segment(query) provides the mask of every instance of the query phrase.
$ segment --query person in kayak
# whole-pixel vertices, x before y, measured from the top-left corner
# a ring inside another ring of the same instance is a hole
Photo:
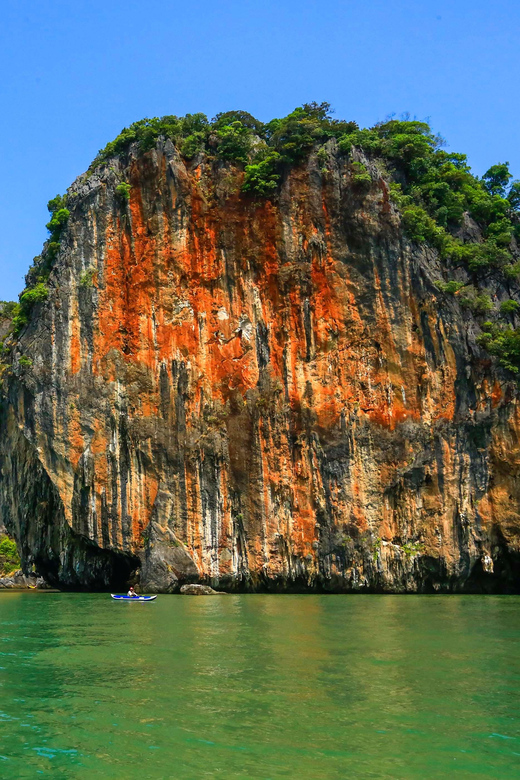
[[[138,597],[135,591],[133,586],[130,586],[127,596],[132,598],[136,598]]]

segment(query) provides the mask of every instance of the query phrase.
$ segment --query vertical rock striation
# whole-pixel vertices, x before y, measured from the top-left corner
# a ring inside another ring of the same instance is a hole
[[[441,273],[437,252],[407,242],[379,169],[365,159],[373,183],[361,187],[331,139],[326,171],[313,154],[285,177],[278,198],[258,200],[240,193],[240,170],[201,154],[188,164],[170,141],[160,139],[152,150],[115,159],[76,181],[68,193],[69,219],[49,282],[49,298],[39,304],[14,348],[4,379],[1,444],[0,519],[18,538],[26,571],[33,566],[51,582],[62,586],[107,587],[122,583],[138,568],[143,588],[169,592],[197,579],[220,588],[244,588],[409,591],[518,589],[520,424],[517,387],[477,345],[474,317],[434,286]],[[129,201],[115,189],[123,179],[131,185]]]

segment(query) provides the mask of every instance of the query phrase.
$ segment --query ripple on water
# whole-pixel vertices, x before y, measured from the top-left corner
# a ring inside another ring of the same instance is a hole
[[[140,611],[121,609],[103,594],[18,594],[16,601],[0,593],[0,622],[4,633],[0,684],[2,688],[0,755],[12,778],[48,777],[121,779],[177,777],[276,778],[442,778],[452,776],[454,765],[462,778],[518,778],[518,764],[520,669],[517,650],[520,637],[519,597],[485,597],[299,596],[249,595],[204,600],[164,596]]]

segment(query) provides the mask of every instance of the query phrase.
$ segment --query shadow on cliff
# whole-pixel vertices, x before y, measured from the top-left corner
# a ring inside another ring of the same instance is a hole
[[[132,579],[140,564],[140,559],[130,552],[100,548],[95,542],[74,531],[67,522],[59,493],[42,463],[38,452],[28,437],[30,430],[20,431],[10,414],[5,414],[0,427],[0,440],[4,448],[0,478],[0,520],[17,541],[24,573],[36,573],[44,578],[48,584],[61,589],[100,591],[126,589],[128,581]],[[9,448],[4,447],[8,438],[6,428],[9,436]]]

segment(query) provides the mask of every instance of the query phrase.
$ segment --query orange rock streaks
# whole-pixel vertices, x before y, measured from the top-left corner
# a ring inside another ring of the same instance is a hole
[[[425,538],[428,548],[452,556],[454,519],[474,500],[458,494],[458,483],[470,480],[471,461],[455,455],[455,442],[446,434],[434,457],[413,464],[436,424],[448,425],[455,419],[457,363],[449,332],[431,300],[419,300],[413,289],[409,257],[396,247],[386,263],[381,260],[381,191],[376,215],[369,199],[351,215],[326,190],[313,201],[306,172],[298,172],[287,185],[291,198],[256,203],[236,194],[218,200],[211,165],[186,166],[167,184],[165,159],[159,157],[157,168],[132,167],[130,202],[108,213],[98,255],[97,306],[93,324],[92,377],[88,375],[86,327],[74,298],[67,347],[71,376],[96,380],[103,396],[93,410],[79,411],[77,390],[63,431],[58,407],[52,409],[65,457],[77,475],[82,455],[88,454],[97,540],[107,533],[100,516],[108,513],[110,545],[139,552],[150,519],[163,511],[159,523],[170,526],[205,576],[237,575],[241,556],[253,576],[283,576],[292,565],[313,574],[320,563],[317,550],[327,522],[335,545],[350,534],[356,540]],[[496,484],[478,504],[483,523],[490,525],[505,511],[513,481],[520,472],[518,439],[507,448],[498,436],[491,452],[497,463],[508,463],[506,474],[495,468]],[[478,410],[500,409],[505,402],[504,389],[497,380],[481,382]],[[61,473],[57,479],[70,507],[74,481]],[[424,470],[424,484],[416,492],[409,472]],[[389,202],[383,186],[383,210],[389,214]],[[511,420],[511,438],[520,428],[520,422]],[[168,510],[161,510],[159,496],[165,494]],[[358,230],[368,248],[362,254]]]

